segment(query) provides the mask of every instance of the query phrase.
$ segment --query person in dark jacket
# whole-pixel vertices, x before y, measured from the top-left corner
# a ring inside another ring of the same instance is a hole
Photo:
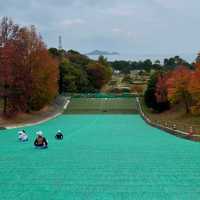
[[[59,130],[55,136],[56,139],[61,140],[63,139],[63,135],[61,131]]]
[[[34,142],[34,145],[37,147],[42,147],[46,148],[48,145],[48,143],[46,139],[43,135],[42,131],[40,131],[36,133],[37,137]]]

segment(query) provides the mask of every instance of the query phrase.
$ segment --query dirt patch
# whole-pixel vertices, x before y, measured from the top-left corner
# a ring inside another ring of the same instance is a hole
[[[147,116],[153,121],[160,124],[171,127],[175,125],[177,129],[178,129],[185,132],[189,132],[192,126],[193,131],[197,134],[200,134],[200,116],[194,116],[190,114],[186,114],[185,109],[184,111],[184,106],[180,104],[178,105],[173,106],[171,109],[162,113],[153,113],[150,109],[146,107],[143,100],[141,100],[141,104],[143,111],[145,114]]]
[[[20,113],[16,116],[12,118],[5,118],[1,116],[0,117],[0,128],[7,127],[21,126],[22,125],[38,123],[39,122],[57,115],[58,114],[63,112],[63,106],[65,105],[66,101],[66,97],[59,96],[51,105],[45,107],[39,111],[35,112],[28,113]]]
[[[5,118],[1,116],[0,119],[0,127],[16,126],[32,123],[36,123],[43,120],[51,117],[59,113],[61,110],[58,109],[52,106],[48,106],[41,110],[36,112],[32,112],[28,114],[26,113],[19,113],[16,117],[12,118]]]

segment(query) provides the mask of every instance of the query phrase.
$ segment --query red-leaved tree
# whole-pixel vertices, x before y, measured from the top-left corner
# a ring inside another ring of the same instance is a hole
[[[168,100],[168,91],[167,82],[170,75],[169,73],[160,73],[160,74],[157,81],[156,87],[156,91],[155,95],[156,95],[157,102],[161,103],[169,101]]]
[[[3,115],[7,115],[10,100],[12,99],[12,88],[14,80],[13,74],[14,68],[14,55],[16,54],[14,42],[17,38],[18,37],[19,27],[6,17],[4,17],[1,22],[0,27],[0,97],[2,98],[3,102]]]
[[[190,81],[191,79],[189,86],[189,91],[192,97],[192,104],[193,104],[191,108],[192,113],[195,114],[200,114],[200,64],[198,61],[195,65],[196,68],[195,69],[191,74],[191,78]]]
[[[29,112],[34,109],[34,110],[38,110],[50,103],[57,94],[58,80],[58,68],[57,64],[49,54],[47,49],[40,35],[36,31],[35,27],[31,26],[30,28],[24,27],[20,27],[12,22],[12,21],[5,17],[2,21],[0,25],[0,96],[3,100],[3,115],[12,115],[18,112]]]

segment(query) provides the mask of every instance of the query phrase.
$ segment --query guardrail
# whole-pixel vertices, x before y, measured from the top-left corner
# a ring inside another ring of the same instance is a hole
[[[176,136],[190,140],[196,141],[200,141],[200,126],[192,126],[187,124],[183,125],[183,124],[171,121],[157,120],[152,119],[143,112],[141,104],[139,99],[137,96],[136,100],[138,104],[139,111],[141,116],[145,121],[145,122],[154,127],[158,128]]]

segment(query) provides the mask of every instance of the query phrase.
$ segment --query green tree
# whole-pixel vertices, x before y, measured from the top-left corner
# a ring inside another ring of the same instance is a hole
[[[98,62],[90,62],[87,67],[87,71],[89,82],[93,88],[98,90],[102,88],[106,83],[108,83],[111,78],[112,74],[111,68],[104,65]]]
[[[73,50],[69,50],[66,55],[66,57],[69,61],[82,67],[86,66],[90,61],[90,59],[85,55],[81,54],[78,52]]]
[[[123,78],[122,82],[130,84],[134,82],[133,81],[130,75],[131,74],[126,74]]]
[[[65,59],[60,65],[60,91],[65,92],[83,92],[86,90],[88,83],[87,74],[78,66],[70,62],[69,60]]]

